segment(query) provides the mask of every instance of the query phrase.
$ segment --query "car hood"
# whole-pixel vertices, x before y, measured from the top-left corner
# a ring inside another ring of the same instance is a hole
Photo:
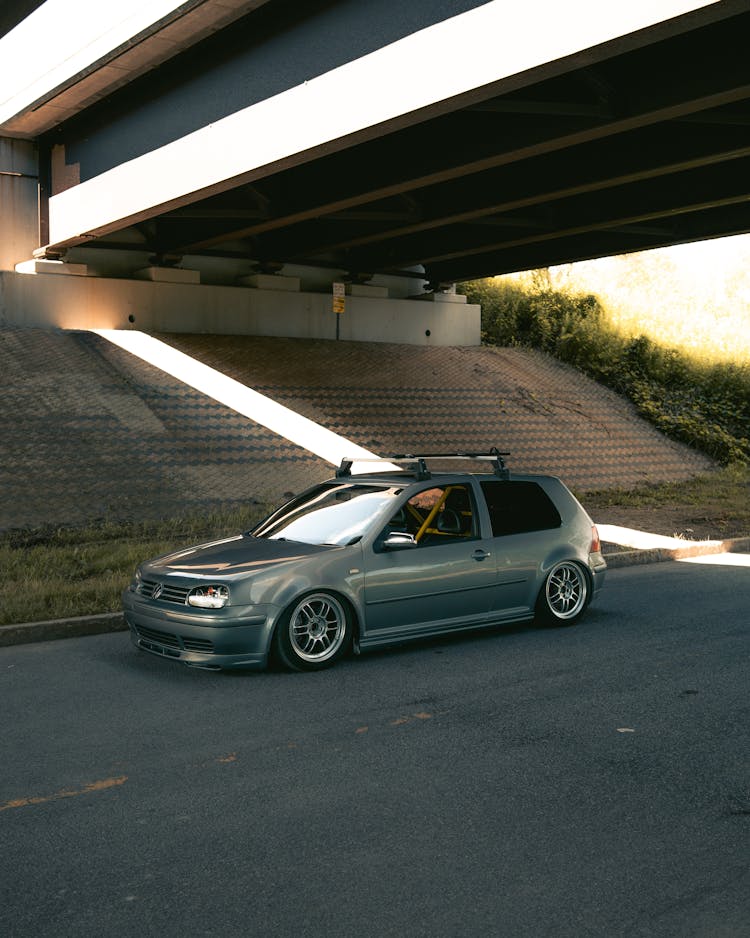
[[[200,545],[162,556],[147,563],[145,567],[160,575],[209,576],[230,576],[255,573],[280,564],[301,560],[335,548],[328,545],[312,545],[299,542],[258,538],[248,535],[240,536]]]

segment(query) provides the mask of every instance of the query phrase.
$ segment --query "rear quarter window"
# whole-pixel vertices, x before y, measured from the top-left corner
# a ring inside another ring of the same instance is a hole
[[[561,526],[561,517],[556,507],[545,491],[537,483],[524,481],[498,481],[481,481],[481,488],[487,504],[491,521],[493,536],[498,536],[558,528]]]

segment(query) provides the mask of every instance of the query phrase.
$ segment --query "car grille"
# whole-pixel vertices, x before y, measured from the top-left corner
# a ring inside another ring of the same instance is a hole
[[[161,586],[162,590],[160,594],[157,598],[160,600],[185,605],[190,588],[177,586],[171,584],[167,582],[161,584],[156,581],[143,580],[140,585],[139,592],[146,598],[152,598],[157,586]]]
[[[183,636],[138,625],[134,628],[139,638],[149,647],[152,642],[166,649],[174,649],[177,654],[181,651],[193,651],[208,654],[214,654],[214,644],[210,640]]]

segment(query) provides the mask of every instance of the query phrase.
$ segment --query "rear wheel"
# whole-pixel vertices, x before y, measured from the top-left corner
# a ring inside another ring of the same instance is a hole
[[[539,619],[549,625],[566,626],[574,624],[584,611],[589,599],[589,584],[586,574],[576,562],[564,561],[555,565],[548,574],[537,601],[536,612]]]
[[[275,646],[279,659],[288,668],[299,671],[321,670],[333,664],[347,649],[351,643],[352,632],[351,617],[343,601],[329,593],[321,591],[309,594],[293,603],[281,617],[275,635]]]

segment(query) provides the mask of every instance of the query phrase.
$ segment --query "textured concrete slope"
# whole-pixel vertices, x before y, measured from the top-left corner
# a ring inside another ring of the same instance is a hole
[[[274,502],[331,473],[330,465],[91,334],[5,328],[0,329],[0,382],[5,418],[0,447],[0,528],[75,523],[99,518],[134,519],[159,517],[255,499]],[[652,479],[680,479],[711,468],[710,460],[667,440],[639,419],[621,399],[556,362],[529,351],[502,349],[424,348],[396,345],[248,337],[180,336],[165,337],[174,345],[358,443],[378,452],[499,447],[511,450],[514,469],[552,471],[580,490]]]
[[[648,480],[679,480],[713,468],[712,461],[685,446],[670,441],[637,416],[629,403],[572,369],[540,353],[519,349],[477,348],[431,348],[396,345],[270,338],[170,335],[168,342],[377,453],[485,449],[494,444],[511,452],[510,467],[523,471],[552,472],[581,491]]]
[[[255,499],[277,501],[287,492],[300,490],[313,478],[325,478],[331,467],[258,425],[238,415],[91,334],[0,329],[0,387],[6,418],[0,448],[0,528],[76,523],[100,518],[123,519],[157,518]]]

